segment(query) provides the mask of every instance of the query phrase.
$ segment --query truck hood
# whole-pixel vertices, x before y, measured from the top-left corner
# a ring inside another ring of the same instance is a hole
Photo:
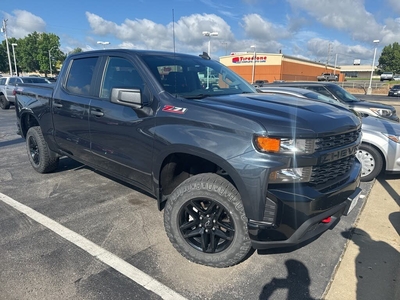
[[[249,119],[261,125],[268,135],[285,137],[290,136],[294,136],[306,138],[313,138],[337,134],[343,132],[354,130],[360,127],[361,123],[358,117],[346,109],[327,104],[301,98],[283,95],[273,95],[259,93],[255,94],[241,94],[210,97],[197,101],[203,106],[214,107],[218,111],[220,120],[226,117],[232,119],[232,114],[237,116],[238,118]]]

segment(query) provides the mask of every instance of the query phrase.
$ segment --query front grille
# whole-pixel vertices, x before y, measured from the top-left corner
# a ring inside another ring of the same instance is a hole
[[[355,161],[355,156],[348,156],[348,157],[329,163],[313,167],[310,183],[317,185],[324,184],[330,181],[337,179],[342,176],[348,173],[352,167]]]
[[[347,145],[352,143],[356,141],[358,138],[361,132],[361,127],[360,129],[350,132],[332,136],[321,138],[316,139],[315,142],[315,151],[322,151],[331,149]]]

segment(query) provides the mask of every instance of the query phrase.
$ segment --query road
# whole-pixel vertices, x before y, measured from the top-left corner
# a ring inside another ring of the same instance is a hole
[[[0,180],[0,265],[0,299],[153,299],[168,298],[169,290],[189,299],[287,299],[288,295],[296,294],[296,299],[320,299],[330,280],[347,241],[342,234],[352,227],[371,188],[371,183],[362,183],[363,197],[349,216],[343,218],[336,227],[328,231],[315,241],[299,249],[291,249],[284,252],[272,251],[256,252],[241,264],[227,269],[216,269],[191,263],[177,253],[169,242],[163,227],[163,213],[158,211],[156,201],[130,186],[66,158],[61,159],[57,172],[50,174],[38,174],[30,167],[24,142],[16,133],[14,110],[0,110],[0,147],[1,151],[0,162],[1,167]],[[139,272],[146,274],[155,281],[146,285],[145,275]],[[163,294],[154,290],[168,290]],[[15,206],[4,200],[11,199]]]

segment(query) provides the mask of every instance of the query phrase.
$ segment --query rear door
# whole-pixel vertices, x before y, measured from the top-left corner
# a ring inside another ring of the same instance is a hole
[[[59,82],[53,96],[52,102],[54,137],[58,147],[76,159],[83,162],[90,160],[90,144],[89,121],[89,105],[94,96],[95,87],[94,87],[96,71],[98,67],[99,57],[95,56],[81,57],[69,61],[68,69],[63,78],[63,82]]]
[[[151,130],[154,126],[154,118],[155,110],[150,107],[150,96],[143,79],[138,70],[137,63],[132,60],[132,56],[126,56],[122,54],[104,58],[104,71],[99,90],[98,97],[92,99],[90,106],[90,112],[89,116],[90,126],[91,148],[96,166],[110,174],[122,177],[147,190],[151,191],[152,184],[151,173],[153,146],[153,134]],[[110,98],[112,88],[122,88],[136,90],[140,90],[145,105],[141,108],[119,103],[111,103]]]

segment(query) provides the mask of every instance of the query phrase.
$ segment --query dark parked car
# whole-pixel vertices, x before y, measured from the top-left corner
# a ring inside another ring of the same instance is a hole
[[[396,97],[400,96],[400,85],[395,85],[391,87],[388,93],[388,96],[396,96]]]
[[[356,155],[362,165],[361,181],[369,181],[373,179],[383,171],[390,173],[400,173],[400,124],[392,121],[381,118],[368,116],[362,118],[362,143],[359,148]],[[338,106],[338,102],[321,94],[306,89],[286,87],[262,87],[259,91],[270,94],[294,96],[302,98],[306,98],[329,103]]]
[[[273,83],[269,86],[275,86],[294,87],[308,89],[324,95],[344,104],[348,106],[358,112],[364,114],[382,118],[388,119],[399,122],[399,117],[397,116],[395,108],[393,106],[375,102],[371,102],[356,98],[356,97],[335,83],[323,82],[286,82],[284,83]]]

